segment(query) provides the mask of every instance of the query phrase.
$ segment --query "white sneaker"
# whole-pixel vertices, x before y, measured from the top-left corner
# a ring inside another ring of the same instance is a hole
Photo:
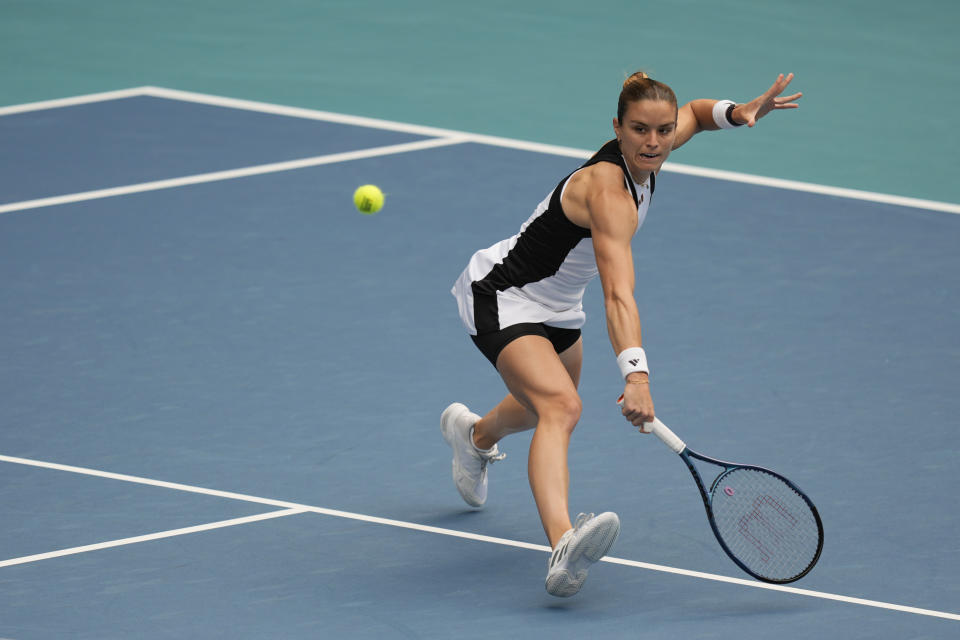
[[[455,484],[462,498],[472,507],[482,507],[486,501],[488,481],[487,476],[487,465],[507,457],[499,452],[496,445],[486,451],[478,449],[473,442],[473,426],[481,418],[470,412],[466,406],[460,403],[453,403],[444,410],[441,417],[441,431],[444,438],[453,450],[452,473]]]
[[[619,534],[620,524],[617,514],[609,511],[596,516],[580,513],[573,528],[565,532],[551,554],[545,586],[548,593],[558,597],[568,597],[578,593],[587,576],[589,566],[598,561],[607,553]]]

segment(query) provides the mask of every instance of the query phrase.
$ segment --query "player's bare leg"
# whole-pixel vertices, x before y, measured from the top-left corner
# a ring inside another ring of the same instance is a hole
[[[574,377],[548,340],[539,336],[524,336],[508,344],[499,356],[497,365],[511,395],[503,401],[485,426],[492,431],[482,435],[492,438],[529,427],[529,414],[536,416],[536,429],[531,443],[528,464],[529,481],[545,532],[553,547],[571,527],[568,503],[569,477],[567,458],[570,437],[580,416],[581,406]],[[563,354],[578,379],[582,355],[580,341]],[[521,413],[517,407],[524,408],[527,413]]]
[[[512,393],[508,393],[502,401],[485,415],[474,427],[474,442],[480,449],[488,449],[504,437],[511,434],[529,430],[537,426],[537,415],[518,402]],[[578,340],[558,356],[576,388],[579,383],[583,352],[582,339]]]

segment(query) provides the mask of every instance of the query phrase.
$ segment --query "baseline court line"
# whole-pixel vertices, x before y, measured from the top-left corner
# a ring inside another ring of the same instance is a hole
[[[50,109],[66,107],[142,96],[146,94],[141,87],[96,93],[64,98],[0,107],[0,116]]]
[[[465,139],[449,137],[433,139],[312,157],[194,175],[76,193],[0,205],[0,214],[30,209],[158,190],[280,172],[310,167],[434,148],[463,143]]]
[[[0,455],[0,462],[5,462],[74,473],[206,495],[282,507],[284,511],[271,512],[277,517],[303,512],[309,512],[459,538],[542,552],[550,552],[548,546],[379,517],[217,490],[86,468],[10,456]],[[602,561],[614,564],[766,590],[804,596],[957,621],[960,621],[960,614],[921,608],[760,582],[607,556]],[[0,568],[6,565],[0,561]]]
[[[307,509],[286,509],[256,515],[232,519],[127,538],[80,546],[0,561],[0,568],[29,563],[88,552],[195,533],[251,523],[271,519],[306,513]]]

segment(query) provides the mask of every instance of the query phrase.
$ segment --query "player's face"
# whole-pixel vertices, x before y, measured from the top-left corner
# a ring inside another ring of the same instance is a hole
[[[653,171],[657,171],[666,159],[672,149],[676,134],[677,116],[677,106],[671,102],[659,100],[640,100],[629,103],[621,123],[614,119],[614,129],[620,141],[621,150],[631,172],[637,180]]]

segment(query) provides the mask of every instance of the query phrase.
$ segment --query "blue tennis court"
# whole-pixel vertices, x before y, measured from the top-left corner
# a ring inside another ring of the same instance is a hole
[[[661,444],[626,427],[614,406],[620,378],[606,336],[598,284],[588,290],[582,394],[585,406],[570,453],[573,512],[614,510],[624,522],[619,540],[576,598],[558,601],[542,591],[548,553],[526,478],[527,433],[502,442],[507,459],[492,467],[489,505],[479,512],[465,508],[450,480],[450,451],[439,435],[439,413],[455,399],[483,412],[503,395],[502,383],[462,331],[449,288],[472,251],[512,234],[558,179],[580,164],[588,152],[147,87],[0,110],[0,226],[0,387],[0,638],[25,638],[610,637],[689,637],[952,638],[960,631],[960,514],[956,490],[960,302],[960,207],[897,199],[844,197],[822,190],[713,178],[679,167],[661,174],[650,215],[635,243],[639,300],[659,416],[695,447],[718,457],[770,466],[794,480],[817,502],[827,537],[819,565],[791,588],[770,587],[741,575],[713,539],[688,472]],[[387,206],[375,216],[359,215],[350,200],[354,187],[371,181],[384,188]]]

